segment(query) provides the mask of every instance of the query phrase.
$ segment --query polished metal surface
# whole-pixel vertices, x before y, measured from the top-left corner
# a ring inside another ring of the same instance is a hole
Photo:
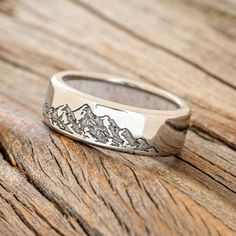
[[[147,84],[133,81],[120,77],[109,75],[95,73],[72,71],[67,71],[56,74],[51,78],[43,110],[44,122],[50,127],[57,131],[74,139],[79,140],[94,145],[126,152],[144,155],[164,156],[173,155],[180,153],[183,146],[190,118],[190,110],[186,103],[181,99],[168,92]]]

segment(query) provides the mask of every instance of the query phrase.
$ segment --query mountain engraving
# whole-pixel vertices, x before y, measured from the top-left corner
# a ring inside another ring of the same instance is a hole
[[[149,145],[147,141],[143,138],[135,138],[132,134],[129,129],[125,128],[120,128],[112,118],[108,115],[100,116],[95,115],[89,105],[85,104],[78,108],[74,110],[71,109],[68,104],[56,107],[50,106],[45,102],[43,113],[44,118],[48,120],[52,125],[70,134],[77,134],[83,138],[91,142],[99,143],[104,144],[115,147],[123,148],[127,148],[139,151],[152,152],[158,152],[153,146]]]

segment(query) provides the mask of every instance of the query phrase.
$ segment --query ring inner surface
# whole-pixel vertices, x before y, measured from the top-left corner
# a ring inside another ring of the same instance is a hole
[[[179,108],[177,104],[167,98],[158,95],[148,91],[142,90],[141,88],[131,87],[130,85],[124,84],[103,80],[99,80],[91,78],[87,78],[82,76],[74,76],[64,76],[63,79],[68,85],[84,93],[100,98],[110,101],[122,104],[136,107],[141,108],[157,110],[175,110]]]

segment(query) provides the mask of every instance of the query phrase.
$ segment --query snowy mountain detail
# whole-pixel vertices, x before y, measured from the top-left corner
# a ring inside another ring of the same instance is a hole
[[[152,146],[150,146],[146,140],[142,138],[135,138],[130,131],[126,128],[120,128],[112,118],[107,115],[102,116],[98,116],[94,114],[90,106],[86,104],[74,110],[71,109],[68,104],[56,107],[51,107],[46,103],[45,103],[43,112],[44,118],[48,120],[52,125],[70,134],[78,134],[83,138],[91,142],[99,143],[122,148],[128,148],[140,151],[154,152],[158,151]]]

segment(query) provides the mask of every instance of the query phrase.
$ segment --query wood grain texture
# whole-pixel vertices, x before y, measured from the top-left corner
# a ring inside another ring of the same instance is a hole
[[[0,235],[172,235],[236,235],[236,123],[235,34],[235,15],[236,9],[234,0],[217,1],[204,0],[178,1],[105,1],[53,0],[49,1],[3,0],[0,4],[0,93]],[[182,96],[192,106],[193,116],[182,154],[176,157],[150,158],[113,152],[84,145],[57,134],[46,127],[41,121],[41,108],[46,91],[49,77],[54,73],[65,69],[79,69],[124,75],[136,80],[144,80]]]

